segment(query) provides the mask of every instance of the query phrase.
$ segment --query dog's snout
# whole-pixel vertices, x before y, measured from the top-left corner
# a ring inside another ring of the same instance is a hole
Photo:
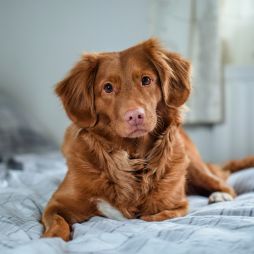
[[[143,123],[145,115],[144,110],[143,108],[135,108],[137,109],[127,111],[124,116],[125,121],[129,123],[132,126],[144,124]]]

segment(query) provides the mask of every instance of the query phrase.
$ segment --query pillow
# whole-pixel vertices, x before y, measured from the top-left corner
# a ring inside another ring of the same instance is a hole
[[[228,180],[228,182],[236,191],[238,195],[243,194],[249,192],[253,192],[254,190],[254,180],[253,182],[254,176],[254,168],[249,168],[235,173],[230,176]]]
[[[20,106],[10,97],[2,91],[0,91],[0,157],[5,157],[10,156],[14,154],[21,153],[41,153],[46,152],[57,149],[57,145],[50,139],[45,130],[34,118],[24,112]]]

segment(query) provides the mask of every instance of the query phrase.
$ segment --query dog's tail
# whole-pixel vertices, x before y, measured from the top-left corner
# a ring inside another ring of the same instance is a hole
[[[228,171],[232,173],[245,169],[249,168],[254,167],[254,156],[249,156],[242,159],[236,160],[232,160],[228,162],[222,166],[223,171]]]

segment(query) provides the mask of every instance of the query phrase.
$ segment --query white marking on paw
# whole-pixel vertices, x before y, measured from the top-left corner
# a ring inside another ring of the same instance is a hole
[[[233,199],[233,198],[230,194],[223,192],[216,192],[212,193],[209,197],[208,202],[210,204],[220,202],[228,201],[232,201]]]
[[[112,206],[107,202],[99,199],[97,205],[98,210],[105,216],[110,219],[118,220],[123,221],[121,220],[126,220],[126,219],[120,211]]]

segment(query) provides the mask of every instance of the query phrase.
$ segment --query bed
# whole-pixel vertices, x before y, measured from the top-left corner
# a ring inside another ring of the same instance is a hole
[[[0,152],[8,154],[9,159],[0,162],[0,166],[5,164],[9,167],[8,187],[0,188],[0,253],[24,253],[28,254],[33,253],[53,254],[62,253],[147,253],[203,253],[235,253],[239,254],[254,253],[254,169],[249,169],[233,174],[229,179],[229,183],[235,187],[239,195],[234,201],[207,205],[207,198],[199,196],[189,196],[190,210],[187,216],[159,222],[147,222],[136,219],[122,221],[118,221],[100,217],[93,217],[89,221],[73,225],[73,241],[65,242],[59,238],[40,238],[43,228],[40,222],[42,212],[49,198],[65,175],[66,167],[64,159],[56,149],[55,145],[46,140],[37,127],[28,131],[27,121],[24,121],[24,126],[20,126],[23,116],[17,122],[17,118],[20,114],[16,115],[11,111],[5,110],[0,98],[0,118],[8,121],[0,121],[0,136],[7,144],[0,143]],[[12,123],[13,127],[3,126],[4,122]],[[22,139],[17,133],[21,130]],[[12,117],[16,121],[10,121]],[[9,152],[5,152],[9,146]],[[27,149],[23,148],[28,145]],[[8,131],[8,135],[4,132]],[[24,133],[28,133],[27,137]]]
[[[207,205],[207,198],[199,196],[190,196],[190,213],[185,217],[159,222],[146,222],[139,220],[116,221],[100,217],[95,217],[86,222],[73,225],[73,241],[65,242],[58,238],[46,239],[41,239],[42,227],[39,220],[47,201],[63,177],[66,171],[66,166],[64,160],[60,154],[56,152],[43,155],[30,154],[15,156],[15,160],[22,164],[23,171],[11,171],[9,187],[1,189],[0,194],[0,253],[45,253],[49,254],[64,253],[163,253],[213,253],[254,253],[254,168],[233,174],[228,181],[235,186],[240,195],[234,201]]]

